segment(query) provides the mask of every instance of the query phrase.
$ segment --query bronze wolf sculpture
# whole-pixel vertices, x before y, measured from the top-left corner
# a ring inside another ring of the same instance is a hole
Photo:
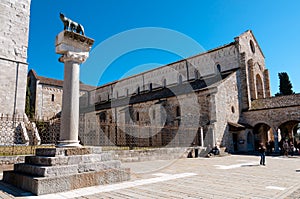
[[[73,32],[79,33],[80,34],[85,35],[84,33],[84,29],[82,25],[66,17],[65,16],[64,14],[60,13],[60,18],[64,25],[64,30],[69,30]]]

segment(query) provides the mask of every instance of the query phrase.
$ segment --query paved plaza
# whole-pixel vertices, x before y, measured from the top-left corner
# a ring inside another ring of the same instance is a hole
[[[0,198],[24,198],[29,199],[42,198],[46,199],[53,198],[57,199],[74,198],[87,199],[110,198],[122,199],[125,198],[143,198],[147,199],[154,198],[300,198],[300,157],[284,157],[280,156],[274,157],[267,156],[266,162],[266,166],[259,166],[259,156],[231,155],[231,156],[208,158],[201,158],[183,159],[164,161],[161,160],[135,163],[124,163],[123,166],[131,168],[132,173],[132,177],[131,181],[110,185],[105,185],[79,189],[67,192],[38,196],[34,196],[27,192],[23,192],[3,183],[0,183]]]

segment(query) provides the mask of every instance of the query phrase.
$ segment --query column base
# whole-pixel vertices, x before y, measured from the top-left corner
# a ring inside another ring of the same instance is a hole
[[[75,140],[65,140],[61,141],[58,141],[58,144],[55,146],[59,148],[70,147],[81,147],[83,146],[79,144],[79,141]]]

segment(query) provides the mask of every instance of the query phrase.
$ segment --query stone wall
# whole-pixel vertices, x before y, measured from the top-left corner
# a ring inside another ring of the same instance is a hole
[[[237,48],[239,49],[240,57],[240,64],[242,72],[241,77],[242,94],[243,102],[242,100],[243,110],[248,110],[251,106],[251,100],[255,99],[259,99],[263,98],[270,97],[270,86],[269,75],[268,71],[265,66],[265,62],[263,53],[260,48],[254,36],[251,31],[247,31],[234,39],[238,42]]]
[[[30,0],[4,0],[0,2],[0,20],[1,24],[0,39],[1,43],[0,52],[0,113],[9,114],[9,115],[16,114],[24,115],[25,107],[26,81],[27,69],[27,58],[28,38],[29,26],[30,4]]]
[[[281,108],[293,106],[300,106],[300,94],[294,94],[296,95],[281,96],[269,98],[261,99],[252,101],[252,105],[251,109],[254,110],[266,109],[273,108]]]
[[[34,107],[34,115],[35,119],[40,120],[48,120],[57,116],[57,114],[61,112],[62,107],[63,85],[63,81],[54,79],[41,77],[37,76],[35,72],[31,70],[28,75],[29,79],[28,86],[30,89],[30,95],[31,93],[30,100],[31,106]],[[81,88],[80,92],[80,96],[84,97],[81,99],[88,99],[84,96],[87,96],[87,91]],[[81,85],[81,87],[87,87],[87,85]],[[86,103],[88,102],[83,102]]]
[[[219,73],[217,67],[219,64],[220,72],[224,72],[239,68],[239,60],[238,51],[234,43],[232,43],[225,46],[211,50],[206,53],[198,55],[155,69],[127,78],[102,86],[89,93],[89,105],[93,105],[97,103],[108,101],[114,99],[127,97],[132,95],[136,95],[140,93],[147,92],[165,87],[171,87],[178,84],[184,83],[198,79],[213,76]]]
[[[253,148],[247,140],[252,131],[239,124],[241,122],[248,122],[242,118],[253,105],[252,100],[270,97],[269,73],[265,66],[264,56],[251,30],[246,32],[235,38],[235,42],[183,60],[102,86],[89,93],[82,101],[81,111],[83,116],[82,133],[86,139],[88,132],[92,135],[89,143],[95,142],[101,145],[99,140],[105,140],[118,145],[138,144],[140,146],[164,146],[176,144],[187,146],[194,144],[207,146],[215,144],[226,147],[228,151],[236,151],[236,141],[239,141],[238,150],[245,151]],[[203,130],[204,143],[200,143],[199,129]],[[238,139],[233,142],[233,134]],[[105,121],[101,121],[102,117],[105,116]],[[102,135],[107,138],[102,139]]]
[[[253,110],[246,112],[243,113],[242,122],[250,125],[254,127],[255,125],[260,124],[265,124],[274,129],[275,130],[277,130],[280,125],[290,121],[296,121],[300,122],[300,105],[296,106],[282,107],[277,107],[265,109],[261,109]],[[284,100],[284,97],[280,99]]]
[[[56,116],[56,114],[60,112],[62,107],[62,94],[63,92],[61,87],[44,85],[41,85],[42,88],[41,89],[40,97],[41,98],[37,99],[42,101],[42,106],[37,106],[37,111],[41,113],[42,114],[38,115],[38,118],[42,118],[44,120],[48,120],[46,119],[52,118]]]
[[[227,146],[229,151],[232,151],[232,136],[228,129],[228,122],[234,123],[238,123],[241,112],[240,106],[241,96],[238,95],[238,91],[239,79],[238,79],[241,72],[237,71],[224,80],[222,82],[218,87],[218,91],[215,95],[213,104],[215,104],[216,118],[216,122],[214,126],[215,130],[215,137],[217,144],[223,146]]]

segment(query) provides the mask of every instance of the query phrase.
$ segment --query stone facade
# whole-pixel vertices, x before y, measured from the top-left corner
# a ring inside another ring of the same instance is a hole
[[[246,32],[235,38],[234,42],[195,56],[149,71],[102,86],[81,97],[81,109],[80,136],[84,144],[100,145],[167,146],[186,146],[197,145],[225,147],[229,152],[254,150],[254,141],[247,143],[247,133],[253,130],[246,123],[241,125],[243,113],[252,109],[253,101],[270,97],[269,73],[265,66],[264,56],[251,30]]]
[[[11,115],[16,114],[23,115],[25,111],[26,76],[27,74],[27,57],[28,39],[29,27],[30,5],[31,0],[4,0],[0,2],[0,20],[1,24],[0,39],[1,43],[0,52],[0,113]]]
[[[57,117],[57,114],[60,113],[62,106],[63,83],[63,81],[50,78],[42,77],[43,76],[38,76],[34,70],[30,70],[28,74],[29,82],[28,80],[28,85],[30,89],[30,104],[34,109],[34,115],[35,119],[40,120],[48,120]],[[80,94],[81,96],[87,93],[87,91],[93,89],[94,87],[82,84],[80,86]]]

